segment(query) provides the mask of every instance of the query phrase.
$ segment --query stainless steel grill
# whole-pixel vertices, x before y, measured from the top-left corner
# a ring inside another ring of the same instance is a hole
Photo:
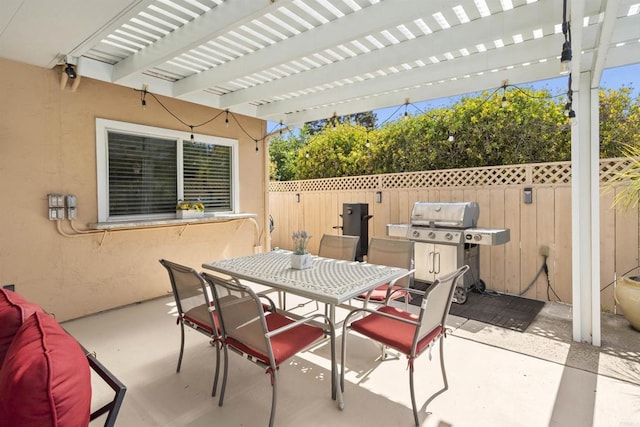
[[[387,224],[387,231],[389,236],[409,239],[415,241],[415,280],[419,282],[431,283],[441,275],[452,271],[465,264],[470,265],[470,270],[464,277],[463,284],[456,289],[455,301],[461,304],[467,301],[467,293],[474,287],[483,291],[487,285],[480,279],[479,264],[479,245],[498,245],[506,243],[510,240],[510,229],[502,229],[476,228],[479,215],[479,205],[475,202],[449,203],[416,202],[412,210],[410,224]]]

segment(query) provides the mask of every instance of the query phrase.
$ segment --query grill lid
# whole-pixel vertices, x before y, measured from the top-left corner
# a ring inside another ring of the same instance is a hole
[[[415,202],[411,216],[411,224],[418,226],[465,228],[476,227],[479,215],[479,205],[475,202],[442,203],[420,202]]]

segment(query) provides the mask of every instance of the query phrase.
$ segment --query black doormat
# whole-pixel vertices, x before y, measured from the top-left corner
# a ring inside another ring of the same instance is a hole
[[[465,304],[452,303],[449,314],[479,321],[512,330],[524,332],[540,311],[545,303],[541,301],[504,294],[483,293],[469,292],[467,300]]]

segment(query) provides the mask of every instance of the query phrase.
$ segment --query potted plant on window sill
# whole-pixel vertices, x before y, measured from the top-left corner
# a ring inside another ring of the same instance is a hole
[[[616,184],[624,181],[629,182],[627,186],[615,196],[614,205],[624,210],[631,209],[637,209],[638,203],[640,199],[640,146],[636,145],[625,145],[623,149],[624,156],[631,162],[629,168],[618,174],[613,184]],[[630,323],[633,328],[640,331],[640,277],[637,272],[638,266],[617,279],[614,288],[614,298],[616,303],[622,308],[623,314]]]
[[[179,201],[176,206],[176,218],[181,219],[185,219],[200,218],[204,217],[204,213],[205,209],[203,202]]]
[[[304,231],[297,231],[293,233],[292,238],[294,242],[294,246],[293,253],[291,256],[291,268],[301,270],[313,267],[312,266],[312,261],[311,254],[308,253],[307,248],[308,242],[311,237],[307,232],[303,230]]]

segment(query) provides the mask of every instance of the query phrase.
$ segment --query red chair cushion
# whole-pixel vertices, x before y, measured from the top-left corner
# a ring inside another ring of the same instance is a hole
[[[9,347],[17,331],[26,319],[35,312],[43,312],[42,308],[38,305],[29,302],[17,293],[4,289],[0,288],[0,366],[1,368]]]
[[[386,298],[387,292],[389,285],[385,284],[374,289],[369,298],[369,300],[374,301],[384,301]],[[393,285],[391,291],[395,291],[391,296],[391,300],[398,299],[405,296],[409,294],[407,291],[396,291],[397,290],[405,289],[401,286]],[[361,299],[366,299],[368,293],[363,293],[357,297]]]
[[[201,307],[198,307],[194,309],[196,312],[191,315],[191,310],[186,312],[184,315],[184,319],[196,325],[202,329],[210,335],[218,335],[220,330],[218,315],[217,311],[213,310],[212,313],[216,330],[217,331],[213,331],[212,327],[209,323],[202,320],[198,315],[199,313],[202,317],[203,312],[197,313]],[[213,303],[210,304],[213,305]]]
[[[387,346],[395,349],[406,355],[410,355],[414,337],[416,332],[416,327],[412,325],[393,319],[378,315],[374,313],[351,323],[351,329]],[[417,316],[405,311],[389,306],[382,306],[377,311],[405,319],[416,321],[418,320]],[[416,356],[420,354],[426,347],[430,343],[440,334],[442,329],[439,325],[437,328],[422,339],[418,344],[416,350]]]
[[[17,332],[6,356],[5,362],[0,371],[0,422],[3,426],[52,426],[56,427],[79,426],[87,426],[89,422],[91,399],[91,381],[89,364],[80,346],[74,338],[67,334],[59,324],[48,314],[36,312],[26,320]]]
[[[275,362],[277,366],[324,335],[323,329],[316,327],[303,324],[294,328],[272,337],[271,344],[274,355]],[[242,352],[250,355],[259,360],[266,365],[270,364],[268,355],[250,347],[231,337],[227,337],[227,344]],[[278,313],[272,313],[265,316],[267,327],[269,331],[273,331],[294,322],[294,321]]]

